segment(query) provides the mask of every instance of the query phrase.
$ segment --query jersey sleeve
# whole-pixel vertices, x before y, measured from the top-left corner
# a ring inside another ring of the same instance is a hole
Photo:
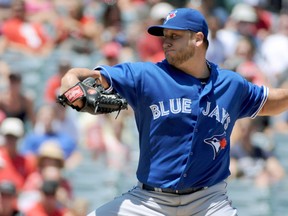
[[[269,92],[269,88],[265,86],[258,86],[244,79],[243,78],[243,83],[242,94],[239,117],[241,118],[246,117],[255,118],[261,110],[266,102],[268,97]]]
[[[105,90],[110,91],[114,90],[127,100],[129,104],[130,105],[135,107],[137,102],[137,100],[142,95],[138,92],[141,92],[141,83],[143,79],[144,73],[142,73],[143,69],[141,69],[141,64],[124,63],[122,64],[117,65],[110,67],[112,66],[98,66],[94,69],[96,70],[100,70],[102,76],[104,76],[110,86],[110,87]],[[137,67],[137,69],[134,68]]]

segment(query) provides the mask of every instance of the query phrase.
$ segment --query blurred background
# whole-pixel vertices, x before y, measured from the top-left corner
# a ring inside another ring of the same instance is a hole
[[[84,67],[91,68],[103,64],[114,65],[121,62],[132,61],[161,61],[164,57],[162,51],[161,38],[151,36],[146,33],[147,26],[162,23],[168,12],[175,7],[189,7],[198,9],[205,15],[209,25],[209,48],[206,58],[224,68],[230,69],[240,74],[253,83],[270,87],[288,87],[288,0],[181,0],[175,1],[141,0],[0,0],[0,196],[0,215],[12,215],[18,211],[33,216],[44,212],[48,215],[83,216],[94,209],[133,187],[137,182],[135,175],[138,159],[138,135],[132,109],[124,110],[115,120],[116,113],[99,116],[76,112],[70,108],[62,107],[55,102],[59,89],[61,78],[70,67]],[[254,119],[244,119],[237,122],[231,138],[231,176],[228,180],[228,192],[233,205],[239,209],[239,215],[252,216],[281,216],[288,215],[288,178],[288,112],[274,117],[258,117]]]

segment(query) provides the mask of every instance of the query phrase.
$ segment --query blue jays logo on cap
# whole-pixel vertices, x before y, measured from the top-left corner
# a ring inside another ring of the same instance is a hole
[[[171,11],[167,16],[164,22],[164,24],[169,20],[175,17],[176,17],[177,10],[175,11]]]
[[[195,32],[201,32],[203,33],[205,38],[207,39],[208,33],[208,26],[204,16],[197,10],[190,8],[177,8],[179,9],[172,10],[167,16],[163,24],[162,25],[158,25],[152,26],[148,28],[148,33],[155,36],[163,36],[163,29],[184,30],[189,30]]]

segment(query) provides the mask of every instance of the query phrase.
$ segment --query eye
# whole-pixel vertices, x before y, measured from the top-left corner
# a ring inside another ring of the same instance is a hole
[[[171,39],[176,40],[176,39],[180,38],[180,36],[176,34],[172,34],[171,37]]]
[[[180,38],[180,36],[176,34],[172,34],[170,35],[164,35],[163,37],[164,39],[168,39],[175,40]]]

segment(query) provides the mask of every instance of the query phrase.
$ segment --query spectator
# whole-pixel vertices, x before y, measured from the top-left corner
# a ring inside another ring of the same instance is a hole
[[[45,25],[54,23],[57,18],[57,16],[56,11],[54,6],[54,2],[49,0],[24,0],[25,2],[25,8],[28,20],[34,22],[39,22],[44,24]]]
[[[273,154],[272,150],[269,150],[269,148],[259,147],[253,138],[253,134],[257,131],[256,124],[257,120],[247,119],[240,119],[236,124],[234,132],[240,134],[239,139],[234,143],[232,143],[231,152],[231,164],[230,162],[231,178],[244,178],[253,180],[256,186],[261,187],[268,187],[273,184],[284,178],[285,170]],[[261,143],[262,146],[265,144]]]
[[[275,14],[273,14],[272,10],[268,7],[267,7],[267,0],[264,0],[264,2],[262,1],[263,3],[261,3],[260,4],[261,0],[260,0],[249,3],[254,7],[258,18],[258,20],[256,24],[257,32],[257,36],[261,41],[267,37],[273,30],[274,18]],[[265,2],[266,1],[266,3],[264,3]]]
[[[202,12],[205,17],[208,18],[209,16],[216,17],[218,19],[220,27],[224,27],[223,26],[226,21],[228,17],[228,14],[226,10],[222,7],[217,4],[215,0],[200,0],[202,1],[196,0],[191,0],[187,2],[187,7],[189,7],[197,9]]]
[[[104,29],[102,33],[103,41],[116,41],[120,43],[121,44],[125,43],[125,39],[123,42],[123,27],[122,12],[120,9],[118,4],[111,4],[109,5],[107,4],[104,9],[102,17],[102,20]]]
[[[208,24],[209,28],[210,31],[208,41],[209,39],[209,48],[207,51],[207,56],[206,58],[210,61],[212,61],[219,65],[222,65],[225,59],[224,45],[222,41],[217,37],[217,33],[220,28],[220,23],[219,19],[215,16],[209,16],[207,19]]]
[[[35,116],[33,96],[24,91],[22,83],[22,75],[18,73],[10,73],[8,77],[8,88],[3,92],[1,97],[0,100],[0,110],[4,112],[7,117],[13,117],[21,119],[24,124],[25,128],[26,127],[34,125],[35,121]]]
[[[25,157],[19,154],[18,150],[18,146],[19,140],[23,137],[24,133],[24,128],[23,123],[20,119],[14,118],[7,118],[3,120],[1,126],[0,131],[4,139],[2,144],[0,148],[0,180],[10,180],[15,184],[17,191],[21,191],[24,183],[28,175],[35,170],[33,157],[31,157],[28,155]]]
[[[11,4],[11,0],[0,0],[0,27],[1,25],[1,23],[9,17],[9,15]],[[0,36],[1,34],[1,30],[0,31]],[[1,27],[0,28],[1,29]]]
[[[23,212],[20,211],[17,204],[18,196],[14,183],[11,181],[4,180],[0,182],[0,215],[3,216],[19,216],[23,215]]]
[[[77,125],[74,119],[76,118],[75,113],[71,114],[67,108],[65,107],[54,105],[56,101],[62,77],[71,66],[71,64],[70,60],[62,58],[59,62],[58,65],[58,70],[56,74],[51,76],[47,81],[46,83],[46,87],[44,92],[44,96],[45,100],[44,101],[54,107],[55,111],[55,119],[54,124],[55,130],[61,130],[61,131],[71,135],[71,137],[76,141],[74,142],[78,142],[78,134],[79,134]]]
[[[144,33],[138,39],[136,43],[137,45],[137,50],[139,54],[139,58],[144,61],[149,61],[156,62],[161,60],[164,59],[164,54],[162,49],[162,45],[161,38],[151,36],[150,34]],[[156,4],[152,7],[150,12],[149,17],[151,17],[151,21],[149,18],[145,23],[144,21],[143,29],[150,25],[155,24],[162,24],[168,13],[170,11],[173,9],[173,6],[168,3],[164,2],[161,2]]]
[[[234,70],[239,73],[248,80],[260,86],[263,85],[270,85],[266,76],[266,75],[261,69],[256,60],[255,53],[256,55],[256,46],[253,40],[249,37],[244,36],[240,38],[236,45],[236,49],[234,55],[231,56],[227,58],[223,64],[223,68],[224,67],[228,69]]]
[[[82,199],[81,198],[74,200],[72,203],[71,207],[69,209],[69,214],[66,215],[68,216],[86,216],[89,212],[89,204],[86,199]]]
[[[48,55],[51,51],[53,47],[53,43],[44,30],[44,27],[40,23],[30,22],[27,20],[25,8],[25,4],[24,0],[13,0],[11,8],[12,9],[12,13],[11,17],[3,22],[2,29],[3,36],[2,40],[2,50],[0,47],[0,53],[5,51],[6,49],[25,54],[29,54],[33,56]]]
[[[0,59],[0,94],[3,95],[4,95],[8,87],[9,80],[10,68],[6,61],[2,61]],[[5,112],[1,109],[1,104],[0,107],[0,125],[6,116]],[[2,100],[3,100],[1,96],[0,101],[0,105]]]
[[[64,168],[65,164],[64,154],[60,148],[58,143],[53,141],[49,140],[42,145],[39,150],[39,153],[37,157],[37,170],[36,170],[28,176],[23,187],[23,191],[36,193],[40,190],[42,185],[45,180],[51,180],[59,182],[59,186],[58,191],[56,195],[59,202],[66,206],[72,201],[73,197],[72,187],[69,181],[63,176],[62,172]]]
[[[47,180],[48,181],[44,181],[40,189],[41,195],[41,199],[30,209],[25,212],[25,216],[33,216],[37,215],[46,216],[65,216],[66,213],[68,213],[68,209],[60,204],[59,203],[56,197],[56,194],[59,187],[59,183],[60,182]]]
[[[59,131],[60,131],[65,134],[69,134],[76,144],[79,143],[79,126],[75,120],[76,119],[78,118],[77,112],[76,115],[74,111],[73,113],[72,110],[67,107],[60,106],[60,104],[52,104],[55,110],[55,119],[53,124],[54,130]],[[70,161],[71,166],[72,165],[72,161]],[[73,154],[76,156],[76,153]]]
[[[94,52],[101,44],[100,40],[101,26],[95,19],[94,17],[89,16],[85,14],[84,7],[84,3],[79,0],[72,0],[67,2],[66,8],[63,10],[66,10],[64,14],[59,14],[58,24],[58,28],[60,35],[58,35],[58,44],[60,49],[64,49],[80,54],[90,54]]]
[[[273,130],[275,134],[288,134],[288,111],[286,111],[279,115],[275,116],[272,118],[271,119],[271,125]],[[287,78],[282,80],[281,81],[280,87],[283,88],[288,88],[288,80]]]
[[[71,159],[77,148],[77,144],[73,137],[67,133],[62,131],[61,129],[55,126],[56,120],[56,116],[54,104],[43,104],[38,111],[36,117],[36,122],[33,130],[24,137],[23,142],[21,146],[21,153],[25,155],[30,153],[31,154],[38,155],[40,148],[45,141],[52,140],[56,140],[59,144],[61,148],[64,153],[65,160]]]
[[[61,79],[66,72],[71,66],[71,64],[69,60],[66,60],[62,59],[64,60],[60,60],[58,64],[58,69],[57,73],[49,78],[46,83],[45,94],[44,92],[45,101],[49,103],[55,103],[58,93],[59,88],[61,83]]]
[[[115,42],[107,42],[107,43],[103,45],[102,52],[103,58],[104,56],[103,62],[99,62],[99,64],[107,64],[111,66],[115,65],[115,64],[119,63],[119,60],[121,52],[122,47],[119,43]]]
[[[288,40],[288,13],[284,11],[279,16],[278,24],[275,29],[273,34],[265,38],[262,44],[260,52],[264,59],[263,65],[263,69],[266,73],[270,80],[274,80],[273,86],[276,86],[280,84],[282,79],[285,78],[288,67],[288,58],[287,54]],[[276,81],[275,79],[276,76]]]
[[[256,42],[256,24],[258,20],[256,12],[254,8],[250,5],[242,3],[237,3],[233,8],[231,13],[224,26],[225,27],[221,29],[217,32],[217,36],[222,42],[225,46],[224,50],[225,52],[225,58],[229,57],[235,53],[235,45],[238,41],[240,37],[244,36],[253,38],[254,42]]]
[[[92,153],[94,159],[98,159],[98,157],[104,156],[106,160],[107,167],[112,170],[121,171],[121,169],[125,168],[125,164],[127,163],[128,155],[127,147],[121,141],[120,134],[121,136],[121,121],[117,123],[111,124],[111,121],[114,120],[113,114],[110,115],[98,116],[94,117],[96,118],[91,118],[91,116],[84,115],[81,119],[85,122],[85,126],[83,128],[85,134],[85,138],[84,143],[86,143],[87,147]],[[90,118],[88,119],[84,117]]]
[[[10,68],[8,64],[7,63],[7,62],[0,60],[0,92],[4,91],[7,88],[9,80]]]

